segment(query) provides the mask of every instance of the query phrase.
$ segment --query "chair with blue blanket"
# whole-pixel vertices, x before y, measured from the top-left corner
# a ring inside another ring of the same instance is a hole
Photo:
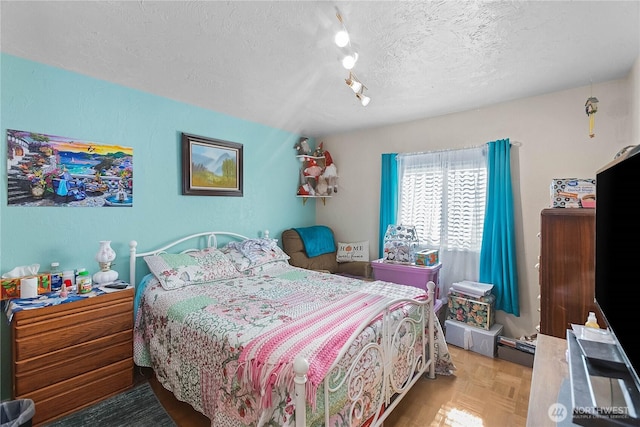
[[[290,256],[289,263],[294,266],[307,269],[366,279],[372,279],[372,269],[370,263],[365,261],[337,262],[337,249],[333,232],[328,226],[315,226],[285,230],[282,234],[282,246],[285,253]]]

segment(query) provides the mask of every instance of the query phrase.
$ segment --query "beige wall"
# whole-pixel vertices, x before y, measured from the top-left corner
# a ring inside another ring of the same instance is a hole
[[[632,144],[636,144],[640,143],[640,57],[638,57],[635,62],[632,70],[629,76],[630,92],[632,94],[631,105],[631,117],[633,117],[632,124]]]
[[[539,238],[540,210],[549,206],[549,185],[554,177],[590,178],[624,146],[637,143],[632,134],[640,127],[638,116],[640,67],[638,62],[628,78],[593,85],[593,95],[599,99],[599,110],[595,118],[595,138],[588,137],[588,119],[584,111],[585,100],[592,94],[590,86],[505,103],[486,108],[364,131],[318,138],[330,152],[339,170],[340,186],[336,197],[316,205],[317,223],[331,225],[338,239],[344,241],[370,240],[372,260],[377,257],[381,152],[416,152],[474,146],[498,139],[509,138],[511,142],[521,144],[512,150],[512,174],[515,201],[520,298],[520,318],[498,312],[497,322],[504,324],[506,333],[512,336],[534,333],[539,320],[537,295],[539,291],[537,271],[534,267],[539,253]],[[368,108],[375,108],[375,103],[385,101],[375,98]]]

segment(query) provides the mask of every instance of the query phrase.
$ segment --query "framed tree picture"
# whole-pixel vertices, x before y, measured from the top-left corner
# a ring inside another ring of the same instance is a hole
[[[182,133],[182,171],[183,195],[218,196],[243,196],[243,148],[242,144]]]

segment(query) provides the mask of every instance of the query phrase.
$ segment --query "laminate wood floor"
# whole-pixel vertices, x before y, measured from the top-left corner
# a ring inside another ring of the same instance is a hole
[[[419,380],[391,414],[384,423],[384,427],[426,427],[445,426],[462,427],[525,426],[527,414],[532,373],[532,369],[500,359],[494,359],[449,345],[450,352],[457,369],[453,376],[437,376],[436,380],[426,379]],[[208,418],[194,410],[190,405],[179,401],[156,381],[147,370],[144,375],[150,377],[150,382],[157,396],[167,411],[180,427],[210,427],[211,423]]]

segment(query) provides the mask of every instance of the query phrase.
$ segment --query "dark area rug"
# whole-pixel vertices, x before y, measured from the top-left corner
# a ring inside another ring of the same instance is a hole
[[[49,427],[85,427],[89,426],[110,427],[177,427],[175,423],[167,413],[156,397],[149,383],[145,382],[127,391],[112,397],[47,425]]]

